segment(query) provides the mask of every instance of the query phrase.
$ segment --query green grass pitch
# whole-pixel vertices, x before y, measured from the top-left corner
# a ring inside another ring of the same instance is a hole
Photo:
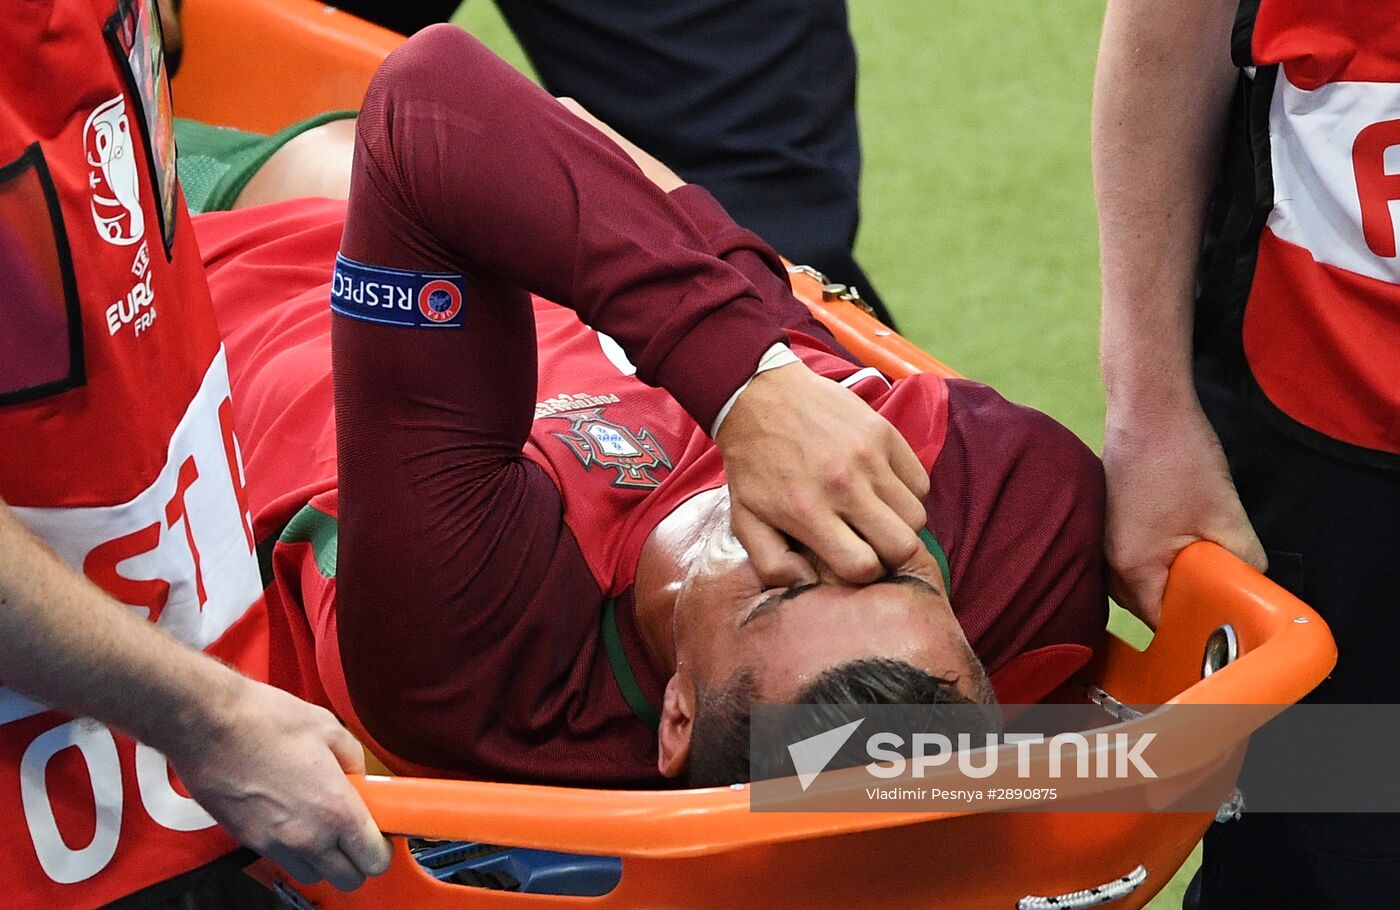
[[[1089,165],[1090,96],[1103,0],[982,0],[848,0],[860,60],[859,111],[864,151],[863,218],[857,255],[900,322],[906,336],[959,370],[1059,419],[1097,449],[1102,441],[1103,400],[1096,360],[1098,304],[1097,242]],[[524,57],[489,0],[470,0],[455,18],[517,66],[529,72]],[[1179,907],[1186,871],[1151,904],[1151,910]],[[1112,626],[1140,642],[1143,636],[1117,615]]]

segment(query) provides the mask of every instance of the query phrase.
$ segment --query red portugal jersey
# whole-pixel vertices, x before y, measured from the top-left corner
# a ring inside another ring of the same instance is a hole
[[[42,4],[9,4],[0,22],[6,52],[0,62],[0,256],[6,284],[0,309],[0,494],[29,528],[112,597],[177,637],[261,677],[267,673],[266,629],[225,363],[189,219],[177,187],[168,88],[154,3],[61,0]],[[0,882],[6,908],[96,907],[217,858],[236,846],[174,782],[164,756],[94,721],[74,718],[0,687]]]
[[[240,438],[248,439],[249,494],[260,535],[284,527],[274,558],[276,586],[333,706],[395,771],[583,785],[658,786],[654,730],[648,723],[667,681],[641,644],[632,613],[632,583],[639,549],[652,528],[684,499],[725,482],[717,449],[671,397],[638,381],[616,343],[581,324],[571,311],[534,298],[537,357],[504,357],[478,365],[477,388],[442,384],[442,396],[467,395],[505,425],[533,416],[523,448],[506,468],[448,478],[442,509],[400,528],[397,504],[493,443],[489,431],[463,433],[448,416],[421,427],[404,419],[373,453],[366,469],[385,477],[385,499],[363,504],[367,517],[384,522],[385,539],[430,555],[440,570],[404,572],[394,557],[368,552],[347,558],[339,520],[347,493],[338,489],[329,358],[332,317],[327,305],[345,206],[322,200],[303,200],[196,219],[215,305],[229,351]],[[1103,492],[1099,461],[1061,425],[978,384],[923,376],[893,383],[849,360],[804,309],[790,319],[789,342],[810,367],[850,386],[900,427],[930,471],[929,530],[947,559],[954,608],[1004,701],[1040,700],[1086,662],[1107,618],[1101,559]],[[369,617],[339,610],[337,580],[349,574],[384,589]],[[681,196],[697,223],[720,217],[699,190]],[[516,389],[535,387],[533,415],[498,405]],[[468,288],[468,306],[487,306]],[[436,454],[449,466],[423,465]]]
[[[1237,106],[1229,147],[1227,194],[1217,201],[1211,244],[1202,272],[1198,349],[1222,354],[1262,413],[1283,431],[1326,453],[1380,467],[1400,468],[1400,262],[1397,247],[1396,201],[1400,199],[1400,29],[1395,4],[1320,2],[1316,0],[1244,0],[1234,34],[1234,60],[1242,69],[1244,103]]]

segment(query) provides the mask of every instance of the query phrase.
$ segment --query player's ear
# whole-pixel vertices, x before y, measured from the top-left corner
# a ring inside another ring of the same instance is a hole
[[[659,757],[658,762],[659,773],[668,778],[676,778],[684,772],[689,756],[696,702],[696,686],[690,673],[679,669],[669,680],[664,695],[658,734]]]

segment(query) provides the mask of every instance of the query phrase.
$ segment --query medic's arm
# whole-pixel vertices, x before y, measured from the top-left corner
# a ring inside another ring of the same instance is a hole
[[[1208,198],[1220,166],[1224,125],[1237,75],[1229,52],[1235,0],[1201,0],[1168,4],[1139,0],[1112,0],[1108,7],[1095,84],[1092,145],[1102,253],[1102,365],[1108,405],[1104,452],[1109,494],[1107,542],[1116,598],[1155,626],[1168,567],[1177,552],[1195,539],[1212,539],[1262,568],[1263,554],[1238,501],[1220,446],[1197,401],[1192,376],[1193,291]]]
[[[388,866],[388,848],[341,771],[364,773],[363,756],[355,742],[326,711],[243,676],[218,661],[179,642],[112,599],[68,566],[28,531],[4,502],[0,502],[0,673],[5,684],[41,702],[115,725],[167,755],[194,797],[244,843],[282,863],[292,873],[311,881],[324,877],[346,890]]]

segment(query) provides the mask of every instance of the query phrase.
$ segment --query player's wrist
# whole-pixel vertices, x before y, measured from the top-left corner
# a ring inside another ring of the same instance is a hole
[[[724,405],[737,389],[750,379],[764,353],[775,343],[785,340],[785,331],[759,298],[743,296],[711,311],[689,329],[645,380],[667,390],[700,427],[710,430]]]
[[[743,444],[736,441],[767,425],[772,414],[778,409],[792,410],[795,403],[805,402],[813,390],[806,384],[813,379],[820,379],[799,358],[791,362],[766,371],[756,376],[747,384],[743,394],[738,397],[722,425],[712,438],[722,453]]]
[[[786,343],[779,342],[772,345],[763,353],[752,376],[747,380],[730,396],[717,415],[711,427],[711,438],[717,439],[722,426],[729,414],[759,377],[780,368],[801,363],[800,359],[791,350]]]

